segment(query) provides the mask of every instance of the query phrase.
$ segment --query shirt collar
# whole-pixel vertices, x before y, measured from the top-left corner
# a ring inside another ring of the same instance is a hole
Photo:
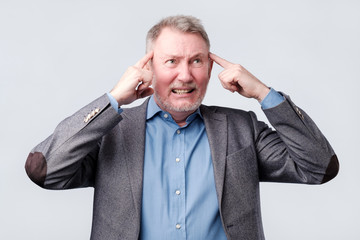
[[[154,96],[152,95],[149,100],[147,108],[147,113],[146,120],[148,120],[152,118],[159,113],[162,113],[162,115],[166,114],[171,117],[169,118],[172,119],[171,114],[161,109],[157,104],[154,99]],[[188,124],[196,118],[196,116],[198,116],[202,119],[203,119],[199,107],[197,110],[186,119],[187,124]]]

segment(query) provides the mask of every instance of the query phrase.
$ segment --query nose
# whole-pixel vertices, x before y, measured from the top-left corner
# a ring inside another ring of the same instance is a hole
[[[183,82],[189,82],[193,80],[192,78],[191,69],[189,65],[189,64],[184,62],[178,66],[178,74],[177,79]]]

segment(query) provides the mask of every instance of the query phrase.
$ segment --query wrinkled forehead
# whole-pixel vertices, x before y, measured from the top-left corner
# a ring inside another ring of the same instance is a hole
[[[152,47],[152,51],[153,49],[155,55],[159,54],[188,56],[199,55],[208,55],[209,51],[209,48],[205,41],[199,33],[194,33],[182,32],[178,30],[168,28],[164,28],[159,35],[157,39],[153,42]]]

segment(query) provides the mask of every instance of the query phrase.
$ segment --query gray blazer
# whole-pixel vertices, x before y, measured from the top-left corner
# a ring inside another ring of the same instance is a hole
[[[264,111],[269,121],[276,130],[272,130],[264,123],[257,120],[254,113],[229,108],[201,106],[200,109],[203,116],[211,150],[221,220],[228,239],[256,240],[264,238],[260,208],[259,181],[267,181],[316,184],[324,183],[336,176],[339,167],[337,158],[331,146],[311,119],[292,102],[286,95],[286,100],[278,106]],[[27,174],[39,186],[49,189],[66,189],[92,186],[95,190],[91,240],[138,239],[140,231],[145,131],[147,100],[141,106],[127,109],[120,115],[112,108],[106,95],[104,95],[61,122],[56,128],[53,134],[33,149],[27,159],[25,166]]]

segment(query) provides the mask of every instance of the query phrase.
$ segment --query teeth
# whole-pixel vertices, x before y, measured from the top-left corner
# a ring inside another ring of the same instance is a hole
[[[189,93],[193,90],[191,89],[174,89],[173,92],[178,94],[182,94]]]

